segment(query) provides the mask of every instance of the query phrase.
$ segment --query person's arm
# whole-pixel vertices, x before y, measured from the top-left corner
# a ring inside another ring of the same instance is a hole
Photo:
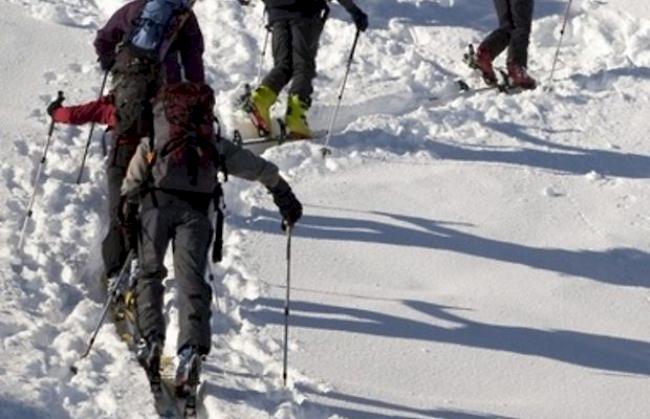
[[[52,102],[48,107],[48,112],[54,121],[58,123],[64,123],[78,125],[93,122],[109,125],[113,125],[114,111],[114,107],[111,96],[105,96],[100,99],[76,106],[60,106],[60,103]]]
[[[255,180],[265,185],[273,197],[273,201],[279,209],[283,219],[283,226],[292,226],[302,217],[303,209],[302,205],[296,197],[288,183],[280,176],[278,167],[274,164],[256,155],[250,151],[235,145],[229,141],[222,139],[218,144],[222,156],[225,160],[226,169],[229,175],[231,175],[249,180]]]
[[[102,70],[108,70],[114,62],[116,53],[116,47],[123,39],[125,33],[131,24],[131,20],[135,18],[135,14],[139,6],[138,2],[130,2],[122,7],[113,14],[104,27],[99,30],[93,43]]]
[[[278,166],[256,155],[250,151],[234,144],[228,140],[222,139],[217,143],[219,148],[220,153],[225,162],[226,169],[229,175],[252,181],[258,181],[263,184],[268,188],[276,186],[280,178]]]
[[[148,166],[147,155],[149,152],[149,138],[144,137],[138,146],[129,164],[126,175],[121,186],[121,195],[124,196],[127,201],[133,203],[138,203],[140,199],[140,193],[144,184],[147,182],[149,168]]]
[[[181,29],[177,41],[177,49],[180,53],[181,60],[186,79],[191,82],[202,83],[205,81],[205,73],[203,60],[204,46],[204,39],[197,19],[194,13],[192,12]]]
[[[351,16],[358,30],[364,32],[368,27],[368,16],[351,0],[337,0],[348,12]]]

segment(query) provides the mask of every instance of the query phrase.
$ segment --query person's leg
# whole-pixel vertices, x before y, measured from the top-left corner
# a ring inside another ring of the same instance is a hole
[[[111,151],[107,172],[108,194],[108,215],[109,227],[106,235],[102,243],[102,254],[105,270],[106,277],[110,278],[118,274],[125,260],[128,251],[127,246],[128,244],[118,219],[120,198],[120,190],[126,171],[128,164],[133,153],[132,147],[122,146]]]
[[[210,286],[205,280],[205,272],[207,264],[207,255],[212,237],[213,230],[209,219],[206,215],[191,209],[180,212],[182,221],[175,229],[174,248],[174,268],[179,291],[178,295],[179,325],[178,348],[179,352],[189,346],[197,348],[200,354],[207,354],[211,346],[211,329],[210,324],[212,291]]]
[[[316,58],[320,35],[324,24],[320,17],[310,18],[292,19],[291,23],[293,75],[292,84],[290,89],[285,120],[288,133],[291,138],[311,138],[312,134],[307,121],[307,113],[312,101],[311,97],[313,92],[313,80],[316,75]]]
[[[514,0],[494,0],[495,7],[499,23],[499,27],[488,35],[480,45],[479,50],[483,50],[493,59],[495,58],[508,47],[511,39],[511,34],[514,25],[511,10],[511,5]]]
[[[272,49],[274,61],[274,67],[265,77],[260,85],[252,93],[249,101],[245,102],[244,106],[244,110],[251,114],[252,120],[254,124],[260,132],[261,135],[267,134],[271,132],[271,125],[270,108],[276,100],[279,93],[289,82],[292,76],[291,47],[291,36],[287,20],[279,20],[272,25]]]
[[[262,85],[267,87],[277,94],[288,84],[292,76],[292,61],[291,50],[292,42],[291,33],[288,20],[281,20],[276,22],[272,26],[272,49],[274,66],[270,72],[266,75],[262,81]]]
[[[146,207],[140,212],[141,226],[141,238],[138,251],[140,271],[136,284],[136,298],[137,326],[142,336],[148,340],[155,339],[164,340],[166,327],[163,312],[163,304],[164,288],[161,281],[167,276],[167,271],[164,265],[164,258],[168,244],[173,234],[171,230],[173,211],[168,207],[162,208]]]
[[[289,94],[298,96],[302,102],[309,106],[311,103],[311,97],[313,90],[312,82],[316,75],[316,58],[318,50],[320,36],[323,28],[323,21],[319,16],[314,18],[308,18],[292,19],[290,25],[292,44],[292,48],[291,52],[293,67],[293,76],[292,83]]]
[[[509,44],[508,61],[523,67],[527,67],[528,55],[528,49],[534,9],[534,0],[510,0],[512,13],[513,24],[513,28],[511,32],[511,39]]]

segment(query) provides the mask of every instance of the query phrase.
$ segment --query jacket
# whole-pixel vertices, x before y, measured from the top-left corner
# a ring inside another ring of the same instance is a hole
[[[51,115],[54,122],[78,125],[94,122],[100,124],[107,125],[107,131],[112,130],[117,125],[116,113],[116,109],[113,103],[113,95],[106,95],[97,100],[85,103],[80,105],[60,107],[54,110]],[[130,144],[135,145],[139,144],[140,138],[132,137],[124,135],[117,139],[116,143],[120,145]]]
[[[161,47],[161,53],[167,49],[167,54],[162,61],[167,83],[176,83],[182,81],[181,64],[182,64],[186,79],[193,82],[203,82],[205,78],[205,72],[202,57],[204,50],[204,40],[195,14],[190,11],[190,15],[180,30],[171,46],[169,37],[164,41]],[[134,21],[140,14],[147,0],[134,0],[125,5],[115,12],[104,27],[98,31],[94,42],[95,49],[100,61],[109,61],[115,57],[117,45],[123,41],[124,36],[131,28]],[[179,22],[175,20],[167,37],[172,33]]]
[[[256,155],[250,151],[238,146],[227,140],[223,139],[215,142],[220,158],[224,160],[226,170],[229,176],[233,176],[252,181],[259,181],[268,188],[272,188],[277,185],[280,179],[279,170],[276,165]],[[126,176],[123,182],[121,192],[131,202],[138,202],[146,190],[149,171],[147,156],[150,151],[149,138],[143,138],[137,148],[134,156],[129,165]]]

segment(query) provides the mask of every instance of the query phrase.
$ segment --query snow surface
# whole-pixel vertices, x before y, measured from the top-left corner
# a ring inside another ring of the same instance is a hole
[[[459,75],[475,86],[481,83],[459,60],[466,43],[477,42],[496,24],[491,0],[359,0],[359,5],[370,14],[372,30],[362,36],[332,143],[334,154],[323,161],[319,144],[293,143],[267,150],[265,156],[280,166],[305,205],[305,217],[295,229],[292,245],[292,299],[288,389],[282,386],[282,333],[286,267],[284,237],[268,195],[260,186],[232,179],[227,186],[228,213],[225,261],[214,268],[213,350],[205,365],[201,417],[228,418],[645,418],[649,410],[650,340],[649,303],[650,230],[649,177],[650,10],[646,0],[574,1],[554,81],[548,80],[566,4],[556,0],[537,0],[529,69],[547,88],[512,96],[487,93],[430,103],[427,98],[445,92]],[[61,89],[72,104],[97,96],[100,80],[91,45],[94,32],[123,1],[118,0],[2,1],[0,49],[0,136],[6,145],[0,151],[0,196],[7,203],[0,211],[0,233],[5,244],[0,253],[0,418],[146,418],[155,416],[145,376],[110,324],[103,327],[89,359],[77,363],[101,310],[99,243],[105,227],[105,178],[99,141],[93,142],[83,184],[74,183],[89,127],[56,127],[23,256],[15,251],[49,122],[43,109]],[[202,0],[195,7],[206,38],[206,64],[221,116],[232,122],[232,103],[245,83],[255,80],[260,57],[262,5],[244,9],[234,1]],[[326,129],[354,33],[346,13],[336,4],[321,43],[312,126]],[[174,353],[176,327],[173,274],[168,280],[169,331],[166,352]],[[73,378],[68,369],[74,362],[80,370]]]

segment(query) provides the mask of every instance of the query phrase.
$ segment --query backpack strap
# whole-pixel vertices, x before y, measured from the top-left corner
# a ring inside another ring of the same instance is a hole
[[[154,140],[153,135],[148,137],[149,145],[149,151],[146,153],[145,158],[147,165],[147,173],[145,182],[145,186],[141,192],[141,198],[150,193],[151,195],[152,203],[155,208],[158,208],[158,201],[156,197],[154,181],[153,176],[153,167],[156,161],[156,152],[154,146]]]

